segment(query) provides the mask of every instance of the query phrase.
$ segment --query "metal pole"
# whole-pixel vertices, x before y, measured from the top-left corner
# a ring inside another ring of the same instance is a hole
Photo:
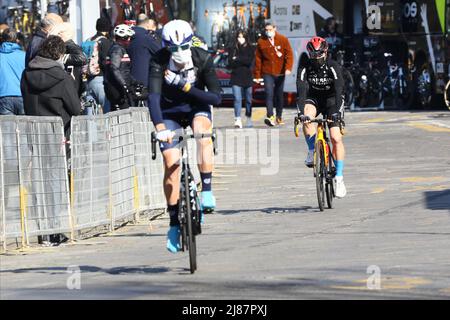
[[[18,161],[18,165],[19,173],[18,171],[19,185],[20,206],[21,218],[22,240],[22,249],[29,245],[28,233],[27,226],[27,216],[26,218],[27,211],[26,196],[27,196],[23,181],[22,174],[22,167],[20,147],[20,135],[19,122],[17,121],[15,122],[16,128],[17,154]]]
[[[3,164],[4,160],[3,147],[2,135],[0,131],[0,160],[1,188],[1,207],[2,220],[3,226],[2,224],[3,240],[3,248],[6,253],[7,248],[6,237],[6,218],[5,197],[5,192],[4,175],[4,171]]]

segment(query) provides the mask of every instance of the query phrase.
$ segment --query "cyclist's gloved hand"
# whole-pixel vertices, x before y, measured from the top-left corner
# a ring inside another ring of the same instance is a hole
[[[166,70],[165,75],[165,80],[167,84],[178,87],[180,89],[185,92],[189,92],[191,85],[179,74],[174,73],[170,70]]]
[[[330,120],[335,123],[340,121],[341,119],[341,114],[339,113],[335,113],[330,116]]]
[[[303,123],[312,121],[311,120],[311,119],[310,117],[305,115],[301,115],[300,117],[300,121]]]
[[[161,142],[165,142],[172,143],[172,140],[174,136],[174,134],[172,131],[165,129],[167,130],[164,130],[157,132],[156,137],[157,140]]]

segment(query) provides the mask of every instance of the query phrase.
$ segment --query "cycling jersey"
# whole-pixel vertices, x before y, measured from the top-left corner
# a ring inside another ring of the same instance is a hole
[[[298,97],[297,102],[303,114],[305,103],[310,103],[316,106],[320,114],[321,113],[326,113],[326,115],[331,115],[335,113],[339,113],[343,111],[343,97],[344,81],[341,68],[334,60],[329,60],[322,66],[317,68],[310,63],[307,66],[299,68],[297,76],[297,89]]]
[[[171,59],[170,52],[164,48],[157,52],[150,63],[149,87],[149,107],[152,120],[156,125],[164,123],[165,119],[177,120],[181,123],[188,119],[192,113],[198,111],[204,113],[210,112],[210,105],[218,105],[221,101],[221,90],[214,66],[212,58],[208,52],[200,48],[192,47],[192,64],[180,71],[175,68]],[[164,77],[165,71],[169,69],[174,72],[182,75],[185,80],[191,83],[192,87],[187,93],[176,87],[166,83]]]

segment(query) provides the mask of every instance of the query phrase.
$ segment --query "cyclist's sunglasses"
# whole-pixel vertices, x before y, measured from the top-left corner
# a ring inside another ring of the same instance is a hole
[[[309,55],[311,59],[316,59],[321,58],[325,56],[326,51],[321,51],[323,52],[309,52]]]
[[[181,49],[181,51],[184,51],[190,49],[190,43],[185,43],[187,44],[179,45],[174,45],[168,46],[168,50],[172,53],[176,53],[177,52]]]

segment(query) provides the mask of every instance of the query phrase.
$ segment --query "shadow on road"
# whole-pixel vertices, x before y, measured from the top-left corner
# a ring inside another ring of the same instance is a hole
[[[320,212],[318,208],[316,208],[309,206],[302,206],[304,207],[292,208],[287,208],[275,207],[259,209],[251,209],[229,210],[218,210],[217,209],[216,214],[225,215],[231,215],[245,213],[253,212],[253,213],[257,212],[261,212],[267,214],[289,214],[311,212]]]
[[[181,268],[176,269],[176,270],[165,267],[150,267],[146,266],[126,267],[105,268],[101,268],[94,266],[79,266],[80,271],[83,273],[103,273],[112,275],[135,274],[160,274],[177,271],[175,272],[189,271],[189,269]],[[13,273],[17,274],[26,273],[37,273],[54,275],[68,272],[68,267],[40,267],[38,268],[26,268],[10,270],[1,270],[0,274],[5,273]]]
[[[450,190],[444,190],[442,191],[430,191],[424,192],[425,202],[426,208],[432,210],[449,210],[450,213]]]

